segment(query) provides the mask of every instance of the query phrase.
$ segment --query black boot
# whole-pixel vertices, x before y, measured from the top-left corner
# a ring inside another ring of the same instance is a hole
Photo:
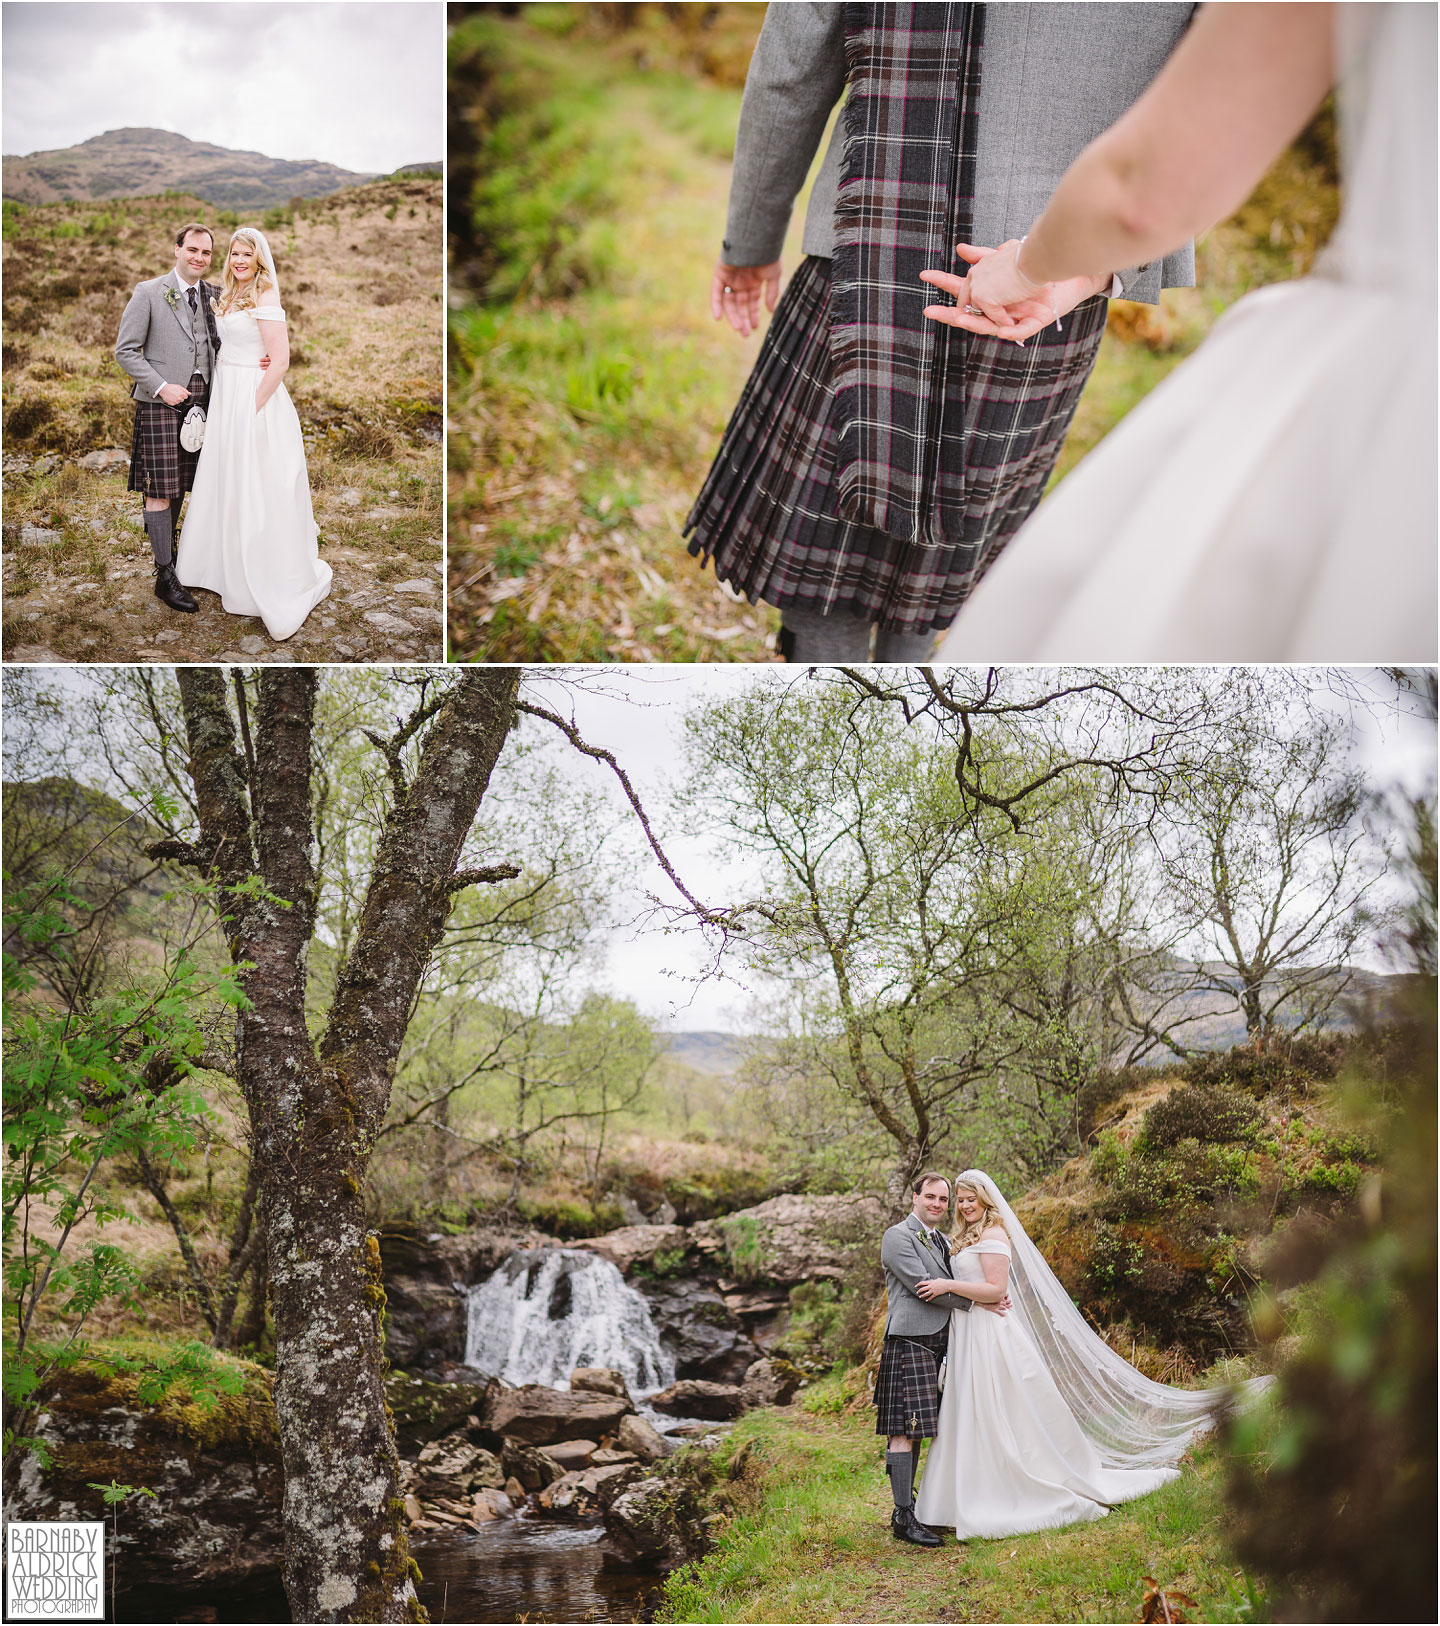
[[[943,1537],[920,1523],[916,1517],[912,1508],[896,1508],[892,1514],[891,1526],[893,1535],[898,1539],[923,1547],[938,1548],[943,1546]]]
[[[156,566],[155,596],[172,609],[188,613],[198,612],[198,604],[178,580],[173,563]]]

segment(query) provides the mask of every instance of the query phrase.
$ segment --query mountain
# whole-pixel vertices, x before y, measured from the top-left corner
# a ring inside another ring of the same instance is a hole
[[[7,200],[35,204],[67,200],[97,200],[182,190],[225,208],[264,208],[285,204],[294,196],[322,197],[375,177],[369,173],[352,172],[317,160],[284,160],[257,153],[228,149],[156,128],[126,128],[107,132],[66,149],[3,157],[3,194]]]
[[[668,1054],[698,1073],[725,1076],[737,1073],[742,1057],[742,1041],[739,1036],[719,1031],[673,1032],[659,1035]]]

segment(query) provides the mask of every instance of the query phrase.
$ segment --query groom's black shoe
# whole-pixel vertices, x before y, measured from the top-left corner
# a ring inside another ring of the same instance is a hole
[[[155,596],[172,609],[188,613],[198,612],[199,605],[178,580],[173,564],[166,564],[156,568]]]
[[[938,1548],[944,1545],[942,1536],[920,1523],[911,1508],[896,1508],[892,1514],[891,1525],[893,1535],[897,1538],[919,1546]]]

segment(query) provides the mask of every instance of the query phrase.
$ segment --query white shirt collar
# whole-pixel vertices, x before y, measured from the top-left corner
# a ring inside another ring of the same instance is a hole
[[[179,272],[178,267],[172,267],[170,275],[180,292],[184,295],[192,286],[198,292],[203,281],[203,277],[193,284],[187,283]]]

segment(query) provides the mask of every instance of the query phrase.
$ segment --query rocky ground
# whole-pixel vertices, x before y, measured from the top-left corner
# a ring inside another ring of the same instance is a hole
[[[436,514],[433,535],[423,536],[425,499],[412,480],[380,487],[385,470],[359,471],[361,484],[323,484],[313,493],[322,555],[335,572],[332,591],[291,638],[280,644],[270,638],[260,618],[229,615],[214,594],[196,591],[201,610],[193,615],[174,612],[154,598],[152,563],[137,496],[124,488],[129,456],[116,447],[87,454],[72,465],[59,499],[43,490],[65,466],[58,454],[5,456],[6,515],[12,491],[37,517],[5,522],[4,659],[23,662],[89,661],[372,662],[443,660],[443,546]]]

